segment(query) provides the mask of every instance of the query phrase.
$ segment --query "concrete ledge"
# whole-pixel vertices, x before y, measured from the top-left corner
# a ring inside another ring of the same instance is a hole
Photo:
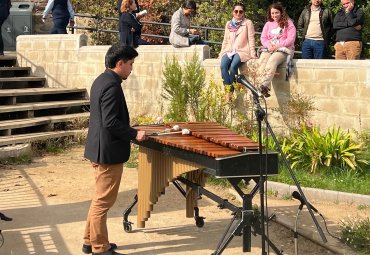
[[[370,205],[370,196],[368,195],[356,194],[352,193],[348,193],[336,191],[301,187],[305,195],[310,202],[319,201],[330,201],[334,203],[340,202],[347,203],[352,203],[362,205]],[[268,181],[267,184],[268,190],[272,192],[279,197],[281,197],[292,194],[292,192],[297,190],[296,186],[276,182]]]

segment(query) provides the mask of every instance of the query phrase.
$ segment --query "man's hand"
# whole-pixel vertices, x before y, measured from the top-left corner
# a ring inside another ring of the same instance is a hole
[[[136,140],[140,142],[141,141],[145,140],[145,131],[138,131],[137,133]]]
[[[349,3],[345,9],[345,12],[348,13],[352,11],[354,7],[354,3],[353,2],[349,2]]]

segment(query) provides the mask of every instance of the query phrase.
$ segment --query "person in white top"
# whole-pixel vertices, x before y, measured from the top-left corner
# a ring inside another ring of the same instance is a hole
[[[42,20],[44,23],[46,19],[46,18],[50,11],[52,12],[53,21],[54,25],[49,33],[54,34],[67,34],[66,28],[69,22],[70,26],[74,26],[74,16],[75,14],[72,6],[70,0],[49,0],[47,4],[43,13]]]

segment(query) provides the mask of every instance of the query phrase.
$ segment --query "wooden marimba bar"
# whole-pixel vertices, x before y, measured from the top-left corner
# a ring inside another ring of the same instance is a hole
[[[155,126],[139,126],[134,128],[140,130],[144,130],[148,133],[154,133],[154,135],[149,135],[146,141],[138,142],[139,148],[138,183],[138,207],[137,226],[141,228],[145,227],[145,223],[149,218],[154,205],[171,181],[182,174],[186,174],[186,178],[194,183],[204,186],[205,182],[205,174],[203,169],[214,169],[218,171],[213,175],[223,175],[226,173],[232,176],[234,173],[247,175],[248,173],[237,171],[228,173],[228,170],[223,165],[231,164],[233,165],[240,160],[244,160],[246,151],[252,152],[257,156],[258,145],[257,143],[226,128],[216,123],[169,123],[165,125]],[[198,195],[188,187],[186,189],[186,217],[194,217],[194,209],[197,205]],[[186,135],[179,133],[163,133],[164,130],[173,128],[176,124],[182,129],[189,129],[192,134]]]

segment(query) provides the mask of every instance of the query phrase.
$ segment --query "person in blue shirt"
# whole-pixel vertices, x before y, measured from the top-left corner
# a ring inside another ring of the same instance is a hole
[[[49,12],[52,11],[53,21],[54,25],[50,32],[52,34],[67,34],[66,28],[69,22],[70,26],[74,26],[74,11],[71,4],[70,0],[49,0],[45,8],[42,18],[43,22],[45,22],[45,20]]]

